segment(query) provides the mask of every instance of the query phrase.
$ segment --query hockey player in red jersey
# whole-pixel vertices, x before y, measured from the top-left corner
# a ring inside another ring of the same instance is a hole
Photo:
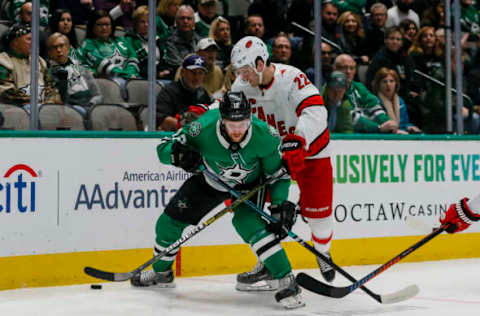
[[[258,117],[277,129],[282,139],[283,160],[287,165],[292,178],[297,181],[300,191],[299,203],[302,216],[307,220],[312,232],[311,236],[315,249],[330,257],[330,246],[333,234],[332,200],[333,190],[332,170],[330,158],[329,133],[327,122],[327,111],[317,88],[311,83],[303,72],[292,66],[270,62],[267,47],[259,37],[247,36],[238,41],[232,50],[231,63],[237,77],[232,86],[232,91],[243,91],[252,105],[252,112]],[[269,272],[260,260],[252,271],[237,275],[237,289],[242,291],[275,290],[275,286],[269,283]],[[328,264],[317,258],[322,274],[327,281],[332,282],[336,273]]]
[[[474,222],[480,220],[480,193],[477,196],[470,200],[466,198],[461,200],[455,204],[450,205],[449,209],[440,218],[440,223],[443,225],[450,224],[447,229],[447,233],[454,233],[462,231],[466,229]]]

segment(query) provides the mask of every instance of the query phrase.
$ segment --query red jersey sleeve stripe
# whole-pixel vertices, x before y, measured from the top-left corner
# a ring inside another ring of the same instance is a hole
[[[328,145],[330,140],[329,129],[327,128],[316,138],[315,138],[309,146],[307,153],[308,156],[314,156],[320,152],[322,150]]]
[[[299,117],[304,109],[311,106],[324,106],[324,102],[322,97],[319,95],[313,95],[309,97],[308,97],[302,101],[300,103],[297,107],[296,110],[297,117]]]

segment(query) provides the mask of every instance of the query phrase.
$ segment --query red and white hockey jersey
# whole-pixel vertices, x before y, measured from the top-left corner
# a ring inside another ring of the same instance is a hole
[[[251,103],[252,107],[252,112],[259,118],[275,128],[279,133],[282,138],[288,133],[295,133],[305,138],[306,142],[306,149],[310,158],[320,158],[329,157],[330,153],[329,146],[330,137],[328,127],[328,114],[318,90],[308,79],[304,73],[298,69],[288,65],[273,63],[275,69],[274,78],[268,87],[252,87],[249,83],[241,80],[238,76],[232,86],[232,91],[235,92],[243,91]]]

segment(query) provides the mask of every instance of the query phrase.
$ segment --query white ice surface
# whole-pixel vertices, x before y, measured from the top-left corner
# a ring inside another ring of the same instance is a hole
[[[26,315],[69,316],[92,315],[111,316],[136,315],[146,316],[193,315],[230,316],[323,315],[346,316],[366,315],[397,316],[403,315],[414,316],[476,316],[480,315],[480,259],[464,259],[460,260],[397,264],[379,275],[366,285],[377,294],[386,294],[415,283],[421,288],[418,296],[406,301],[390,305],[381,305],[360,290],[340,299],[327,298],[304,290],[303,295],[307,305],[302,308],[289,311],[285,310],[274,301],[273,292],[255,293],[243,293],[235,291],[235,275],[227,275],[176,279],[177,287],[173,289],[148,288],[144,289],[132,288],[128,282],[118,283],[103,283],[103,290],[91,290],[89,284],[82,285],[0,291],[0,315],[8,316]],[[379,266],[343,267],[356,278],[361,278]],[[337,274],[334,285],[347,285],[348,281]],[[320,274],[317,270],[301,270],[317,278],[321,279]]]

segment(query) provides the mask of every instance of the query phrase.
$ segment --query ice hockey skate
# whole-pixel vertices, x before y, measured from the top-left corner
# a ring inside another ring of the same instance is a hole
[[[335,270],[327,263],[320,258],[316,257],[321,273],[324,279],[328,282],[332,282],[335,278]],[[332,261],[331,257],[330,252],[327,252],[323,254]]]
[[[275,297],[276,301],[280,303],[284,308],[288,309],[292,309],[299,308],[305,306],[305,302],[300,294],[301,290],[297,283],[293,274],[289,273],[281,279],[279,281],[279,291],[275,292]]]
[[[142,271],[141,273],[136,275],[130,279],[131,284],[136,287],[146,287],[155,285],[155,286],[163,288],[174,288],[176,285],[174,281],[174,275],[172,269],[162,272],[156,272],[153,270]]]
[[[279,280],[274,280],[271,274],[262,261],[258,261],[254,268],[250,271],[242,273],[237,275],[237,280],[236,289],[239,291],[272,291],[277,290],[279,286]]]

